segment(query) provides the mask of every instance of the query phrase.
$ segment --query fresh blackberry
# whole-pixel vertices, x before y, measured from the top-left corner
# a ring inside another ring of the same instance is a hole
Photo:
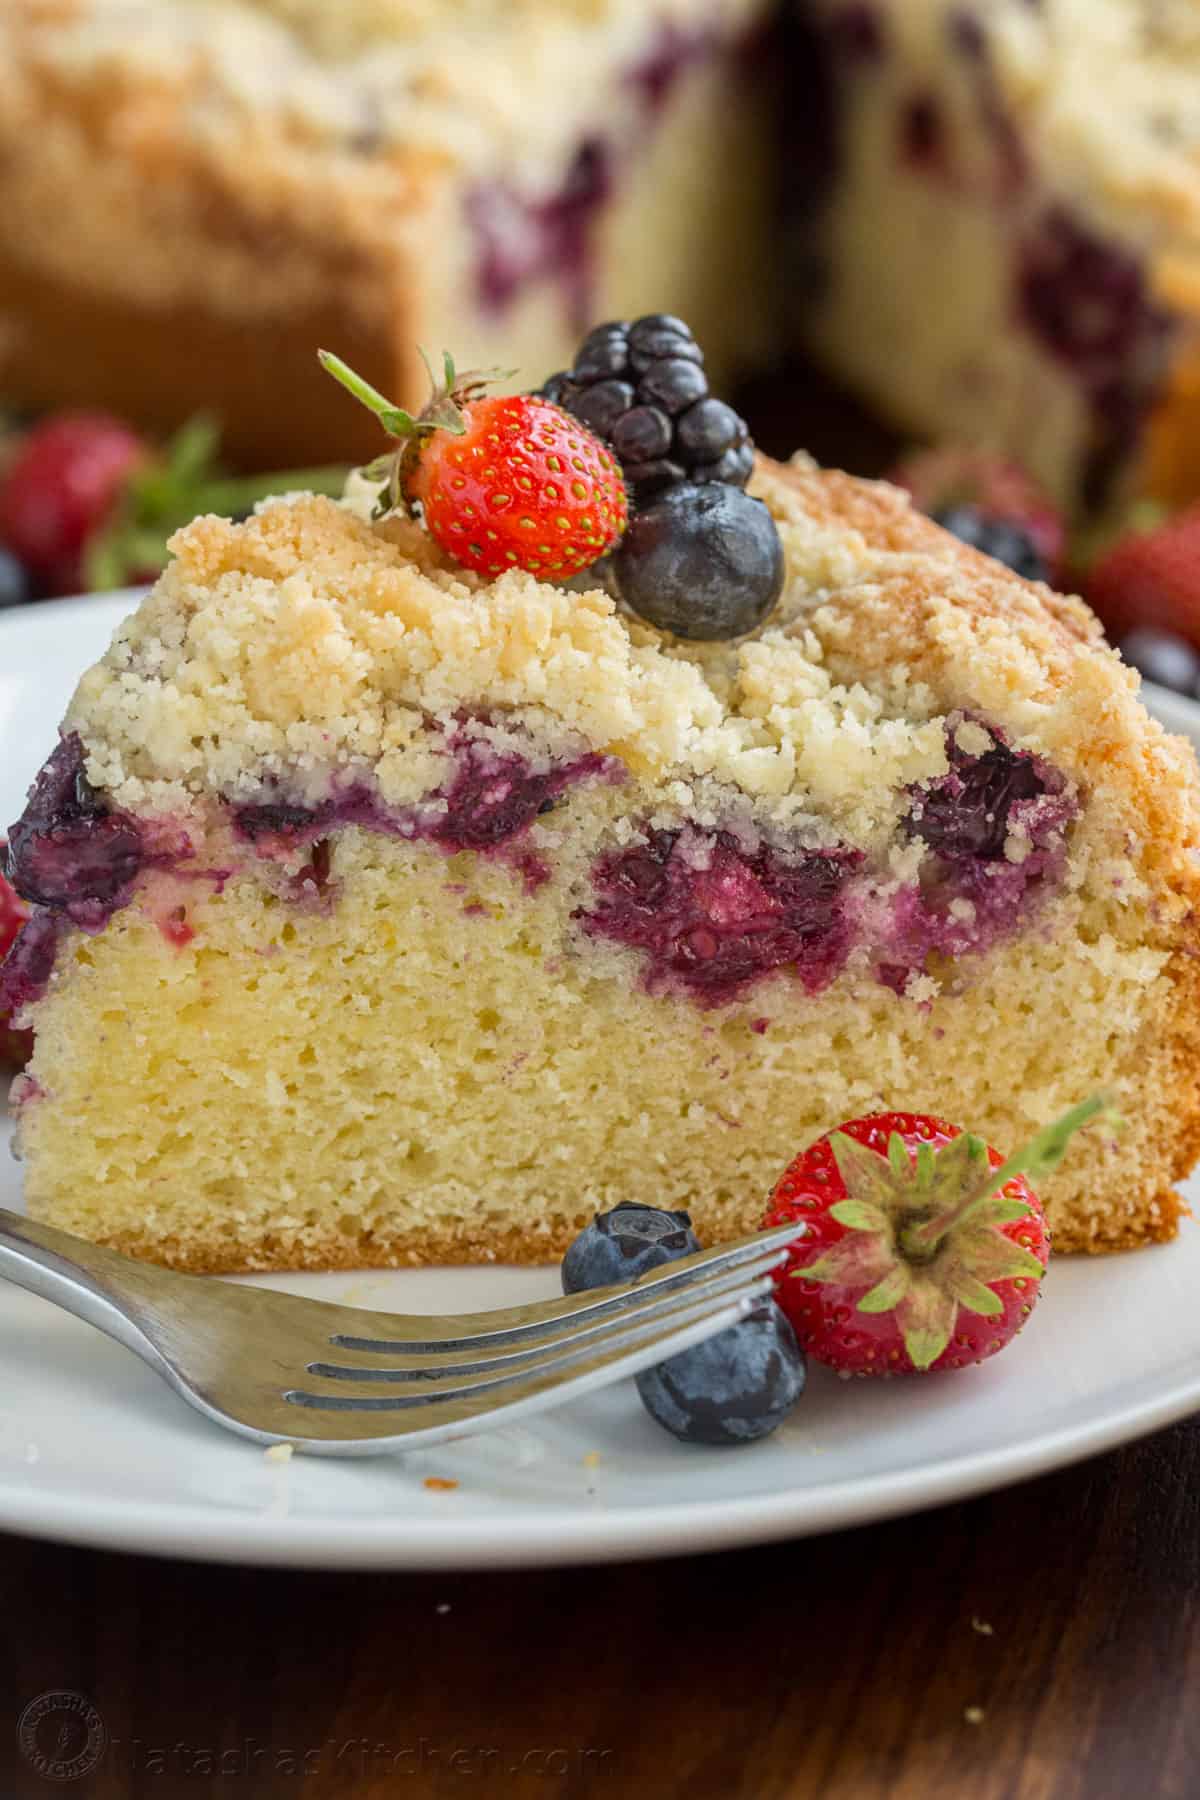
[[[731,406],[709,395],[702,352],[684,321],[669,314],[651,314],[629,323],[614,320],[597,326],[583,340],[571,369],[552,375],[541,390],[543,396],[561,406],[611,445],[627,478],[635,501],[644,503],[655,494],[678,483],[720,483],[744,489],[753,469],[754,453],[747,425]]]
[[[930,516],[960,540],[999,561],[1027,580],[1046,581],[1048,576],[1046,564],[1031,534],[1014,520],[990,515],[970,504],[955,504],[933,512]]]

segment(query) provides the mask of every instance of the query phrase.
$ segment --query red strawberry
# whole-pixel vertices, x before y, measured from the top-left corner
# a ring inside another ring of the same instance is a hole
[[[29,908],[20,898],[5,878],[0,873],[0,963],[4,959],[29,915]],[[14,1030],[6,1013],[0,1011],[0,1064],[8,1063],[21,1064],[26,1061],[32,1047],[32,1033]],[[4,840],[0,838],[0,852],[4,847]]]
[[[17,449],[0,482],[0,541],[24,564],[40,587],[51,593],[78,591],[84,586],[83,561],[87,545],[108,524],[118,506],[132,472],[147,455],[142,441],[119,420],[104,414],[77,413],[51,416],[32,428]]]
[[[0,541],[22,565],[36,587],[48,595],[111,587],[153,578],[167,561],[167,541],[175,531],[205,511],[237,516],[271,493],[295,489],[341,494],[347,472],[342,466],[231,478],[223,473],[216,459],[217,433],[212,421],[201,415],[187,422],[163,449],[149,447],[120,421],[104,414],[60,414],[41,421],[20,440],[0,479]]]
[[[1052,585],[1059,585],[1065,577],[1066,524],[1057,506],[1017,464],[987,452],[950,445],[913,453],[890,471],[887,479],[908,490],[921,512],[940,516],[958,507],[973,507],[984,519],[1011,523],[1024,529]]]
[[[445,357],[445,379],[418,418],[393,405],[335,356],[322,350],[321,364],[378,417],[386,432],[402,441],[402,448],[368,471],[388,479],[377,508],[377,517],[400,504],[420,507],[426,528],[439,546],[458,562],[490,577],[518,567],[545,578],[563,580],[591,566],[617,542],[629,519],[624,480],[610,450],[586,428],[559,407],[535,395],[491,396],[484,392],[486,378],[476,373],[457,377],[451,357]]]
[[[859,1118],[821,1138],[788,1167],[774,1191],[764,1228],[802,1218],[809,1227],[777,1277],[777,1297],[804,1348],[818,1361],[854,1374],[908,1373],[965,1367],[1001,1350],[1023,1325],[1036,1301],[1050,1250],[1043,1209],[1026,1176],[1048,1172],[1060,1161],[1075,1130],[1109,1109],[1095,1097],[1073,1108],[1008,1160],[961,1128],[924,1115],[885,1113]]]
[[[1152,529],[1125,534],[1095,562],[1086,579],[1085,594],[1115,642],[1122,638],[1132,626],[1150,626],[1172,631],[1200,647],[1200,501]]]

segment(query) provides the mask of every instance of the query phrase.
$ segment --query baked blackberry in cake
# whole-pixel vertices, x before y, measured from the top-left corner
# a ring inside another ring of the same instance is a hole
[[[796,0],[791,69],[797,134],[787,166],[796,324],[813,353],[902,431],[989,448],[1020,461],[1077,511],[1113,505],[1135,486],[1170,503],[1200,492],[1200,292],[1197,92],[1200,88],[1200,32],[1194,7],[1147,0],[1040,0]]]
[[[760,263],[769,202],[767,114],[756,43],[771,0],[445,0],[23,0],[0,8],[0,391],[13,403],[106,407],[147,427],[170,430],[199,407],[221,416],[226,448],[245,463],[274,470],[321,458],[361,460],[373,445],[368,423],[341,405],[312,362],[312,345],[334,341],[379,386],[413,404],[425,388],[414,346],[455,343],[466,365],[547,368],[566,361],[582,328],[597,318],[665,308],[685,314],[703,335],[713,362],[752,358],[762,345],[765,284],[744,279]]]
[[[1118,1142],[1095,1133],[1043,1189],[1059,1249],[1104,1251],[1171,1237],[1180,1208],[1172,1187],[1200,1148],[1197,769],[1189,747],[1162,733],[1083,603],[1021,580],[920,517],[898,490],[823,471],[801,456],[785,467],[760,458],[749,487],[775,519],[786,565],[779,603],[751,632],[694,642],[659,631],[579,576],[569,587],[520,571],[480,576],[450,562],[416,521],[304,495],[269,503],[243,524],[203,517],[176,537],[173,564],[81,683],[10,844],[9,869],[34,912],[4,970],[4,1002],[36,1030],[36,1052],[16,1095],[29,1206],[37,1216],[132,1252],[196,1271],[556,1257],[591,1216],[622,1201],[688,1210],[702,1239],[750,1229],[796,1148],[845,1118],[892,1106],[958,1118],[993,1141],[1013,1144],[1087,1091],[1109,1088],[1129,1126]]]

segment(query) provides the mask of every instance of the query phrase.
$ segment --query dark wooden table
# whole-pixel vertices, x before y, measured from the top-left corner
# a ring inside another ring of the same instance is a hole
[[[456,1575],[353,1575],[205,1568],[0,1538],[1,1638],[0,1796],[7,1800],[66,1793],[88,1800],[141,1800],[145,1796],[507,1796],[760,1800],[1196,1800],[1200,1786],[1200,1420],[1086,1465],[963,1505],[840,1535],[723,1555],[593,1569]],[[109,1746],[94,1772],[56,1783],[36,1774],[17,1743],[20,1716],[43,1752],[74,1756],[87,1737],[79,1717],[29,1706],[55,1689],[86,1696],[103,1720]]]

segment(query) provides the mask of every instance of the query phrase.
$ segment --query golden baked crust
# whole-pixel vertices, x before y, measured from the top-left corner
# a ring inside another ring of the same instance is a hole
[[[621,615],[604,594],[569,594],[516,574],[490,585],[444,565],[428,541],[402,521],[378,525],[310,497],[271,504],[243,526],[202,519],[178,538],[176,563],[80,688],[67,719],[84,740],[91,779],[121,807],[183,821],[224,876],[217,890],[147,884],[98,938],[69,937],[48,997],[32,1010],[39,1041],[20,1126],[31,1209],[70,1228],[193,1269],[383,1266],[457,1258],[543,1260],[560,1253],[589,1212],[632,1196],[690,1208],[707,1237],[753,1228],[779,1169],[805,1142],[845,1117],[888,1106],[946,1114],[1006,1147],[1093,1087],[1111,1085],[1129,1125],[1119,1142],[1090,1136],[1044,1189],[1057,1248],[1098,1251],[1169,1238],[1180,1214],[1172,1187],[1200,1149],[1197,905],[1200,783],[1191,750],[1152,722],[1082,603],[1021,582],[916,515],[897,491],[764,458],[754,481],[782,529],[790,576],[778,613],[738,644],[684,645]],[[947,729],[975,748],[992,741],[977,719],[1054,765],[1081,795],[1059,883],[1019,932],[892,991],[855,957],[818,996],[779,973],[714,1011],[645,987],[637,954],[579,931],[596,857],[650,818],[665,825],[693,818],[849,846],[909,879],[918,850],[897,843],[897,790],[944,773]],[[347,827],[331,837],[332,908],[314,913],[285,904],[288,869],[229,854],[214,796],[251,800],[267,772],[313,798],[337,771],[367,770],[391,805],[439,791],[446,754],[427,722],[489,714],[494,741],[555,761],[590,748],[619,761],[626,780],[581,782],[527,839],[550,872],[532,891],[512,864]],[[182,904],[196,937],[170,946],[155,921]]]

